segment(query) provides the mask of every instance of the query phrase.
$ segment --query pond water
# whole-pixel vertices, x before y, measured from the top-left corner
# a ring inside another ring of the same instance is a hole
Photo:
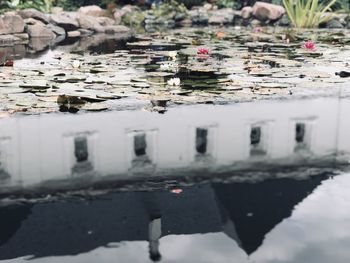
[[[350,123],[347,116],[350,106],[350,98],[342,97],[268,101],[227,105],[205,105],[172,107],[164,114],[142,110],[128,111],[115,111],[85,114],[55,114],[14,117],[0,120],[1,156],[1,218],[0,261],[5,262],[97,262],[149,262],[160,259],[166,262],[348,262],[350,236],[347,230],[350,224],[349,199],[350,176],[348,172],[350,153]]]
[[[312,33],[318,36],[318,51],[309,52],[300,49],[300,43],[281,42],[286,32],[269,28],[258,34],[245,29],[229,28],[194,28],[169,31],[165,34],[139,34],[127,39],[94,36],[80,41],[64,42],[54,47],[40,43],[42,48],[24,47],[24,54],[15,57],[14,67],[0,68],[0,203],[0,262],[7,262],[170,262],[201,262],[308,263],[349,262],[350,228],[349,195],[350,179],[350,121],[347,114],[350,110],[349,81],[336,75],[341,70],[348,70],[348,62],[350,35],[348,31],[335,32],[315,31],[297,32],[298,40],[307,40]],[[209,48],[210,54],[198,57],[198,47]],[[180,78],[180,85],[168,84],[172,78]]]
[[[293,98],[317,95],[336,95],[340,86],[346,88],[349,84],[349,78],[340,77],[340,72],[349,72],[349,62],[350,50],[347,44],[350,40],[350,34],[347,30],[330,32],[322,30],[290,32],[283,29],[267,28],[260,33],[255,33],[245,28],[186,28],[163,33],[143,34],[136,34],[132,37],[114,39],[109,36],[93,36],[65,43],[36,53],[28,57],[28,46],[21,59],[15,60],[14,67],[2,67],[0,74],[0,97],[3,102],[0,107],[1,113],[11,115],[20,112],[31,114],[64,111],[72,112],[83,111],[101,111],[110,109],[141,108],[138,106],[153,102],[150,110],[165,112],[168,105],[213,103],[217,104],[270,99]],[[302,48],[303,41],[308,39],[312,36],[318,39],[316,50],[306,50]]]

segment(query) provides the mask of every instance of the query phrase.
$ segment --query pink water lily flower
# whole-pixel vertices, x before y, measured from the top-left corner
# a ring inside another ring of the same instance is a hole
[[[254,33],[259,33],[263,32],[263,29],[260,27],[255,27],[253,30]]]
[[[310,40],[305,42],[304,42],[302,46],[302,48],[307,50],[314,51],[316,50],[316,46],[314,42]]]
[[[172,193],[176,194],[180,194],[184,191],[183,190],[179,188],[174,188],[176,189],[172,189],[171,192]]]
[[[208,55],[209,53],[209,49],[205,48],[200,48],[197,50],[197,54],[200,55]]]

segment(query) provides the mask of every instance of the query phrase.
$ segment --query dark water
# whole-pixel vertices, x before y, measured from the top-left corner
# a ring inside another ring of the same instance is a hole
[[[348,112],[350,100],[344,97],[281,101],[265,101],[232,105],[211,105],[172,107],[165,114],[143,111],[115,111],[87,114],[54,114],[31,116],[18,116],[0,120],[1,156],[0,258],[2,262],[85,262],[148,262],[159,260],[166,262],[348,262],[350,255],[348,248],[350,243],[350,213],[348,207],[350,201],[348,165],[350,149]]]
[[[89,200],[67,200],[59,202],[28,205],[14,205],[0,209],[1,221],[1,239],[0,258],[6,262],[23,262],[30,258],[33,262],[150,262],[150,258],[162,258],[162,262],[346,262],[349,257],[348,247],[350,240],[348,230],[350,215],[347,208],[350,197],[347,190],[350,185],[349,175],[341,175],[331,179],[325,174],[306,180],[283,179],[269,180],[255,184],[243,183],[230,184],[214,183],[182,187],[182,194],[175,194],[168,191],[129,192],[109,194],[97,199]]]
[[[0,262],[146,262],[157,261],[173,263],[186,262],[323,263],[349,263],[350,227],[350,177],[349,173],[350,141],[349,99],[346,93],[338,97],[265,101],[224,105],[170,106],[164,114],[144,110],[144,101],[138,110],[72,114],[66,113],[26,116],[20,115],[0,120]],[[92,53],[109,53],[126,49],[126,41],[122,39],[107,39],[93,36],[85,39],[62,42],[57,46],[46,43],[32,43],[26,46],[8,48],[8,52],[17,58],[29,58],[17,63],[26,63],[34,58],[45,60],[53,49],[78,52],[88,50]]]

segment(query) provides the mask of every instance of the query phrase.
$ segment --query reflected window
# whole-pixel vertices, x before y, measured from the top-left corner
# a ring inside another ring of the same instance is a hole
[[[251,156],[258,155],[264,155],[266,154],[266,150],[265,148],[266,146],[264,140],[263,134],[263,130],[262,126],[252,126],[250,132],[250,154]]]
[[[250,134],[250,139],[251,145],[255,146],[260,144],[261,140],[261,127],[252,127]]]
[[[6,162],[8,155],[7,157],[6,151],[6,147],[7,141],[5,141],[0,142],[0,182],[6,181],[6,180],[10,179],[11,176],[10,175],[7,171],[7,160]]]
[[[85,175],[90,172],[94,170],[93,166],[89,159],[88,136],[79,136],[74,138],[74,153],[75,161],[76,161],[73,167],[72,168],[72,173],[75,174],[83,174]]]
[[[75,156],[77,163],[88,161],[88,147],[87,138],[85,137],[76,137],[74,140],[74,150]]]
[[[305,124],[303,123],[296,123],[295,130],[295,137],[296,143],[304,143],[305,137]]]
[[[148,138],[150,134],[147,134],[147,132],[140,132],[142,133],[137,133],[133,135],[133,149],[134,153],[133,155],[132,166],[135,167],[140,167],[144,168],[144,167],[149,165],[153,163],[150,156],[152,156],[152,144],[148,146]]]
[[[208,143],[208,129],[202,128],[197,128],[196,131],[196,150],[197,154],[205,154],[207,153]]]
[[[146,154],[147,144],[146,140],[146,136],[143,132],[142,134],[138,134],[134,136],[134,151],[136,156],[138,157],[145,156]]]
[[[9,177],[9,175],[6,171],[4,167],[4,165],[2,159],[2,155],[3,155],[0,151],[0,181],[5,180]]]
[[[310,149],[310,133],[311,129],[310,125],[304,122],[298,122],[296,123],[295,124],[295,141],[294,152],[298,152],[309,151]]]

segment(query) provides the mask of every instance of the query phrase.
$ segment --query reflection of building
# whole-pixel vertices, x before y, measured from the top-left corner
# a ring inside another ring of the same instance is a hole
[[[347,136],[350,125],[344,113],[350,105],[350,100],[332,98],[291,101],[272,101],[218,106],[203,105],[194,107],[179,107],[171,109],[164,115],[142,111],[120,111],[79,115],[51,115],[19,117],[0,120],[0,181],[3,191],[12,186],[26,186],[59,181],[72,181],[82,179],[97,181],[106,178],[134,178],[138,176],[162,175],[164,170],[169,175],[178,175],[177,169],[201,169],[209,166],[212,172],[217,168],[225,167],[231,171],[255,166],[250,164],[257,162],[276,165],[292,165],[324,159],[332,162],[335,153],[350,153],[350,141]]]
[[[2,235],[0,246],[0,260],[32,255],[36,258],[42,257],[80,254],[111,243],[126,241],[150,241],[150,251],[156,258],[159,245],[162,254],[162,241],[159,237],[169,235],[188,235],[198,233],[206,233],[223,232],[235,241],[247,254],[251,254],[261,246],[264,238],[272,229],[284,219],[290,216],[294,207],[310,194],[327,175],[314,176],[311,180],[296,180],[287,178],[274,180],[268,180],[258,183],[218,184],[202,184],[184,188],[179,196],[166,191],[142,192],[126,192],[109,194],[100,199],[85,201],[60,202],[4,207],[0,208],[1,223],[0,228]]]

